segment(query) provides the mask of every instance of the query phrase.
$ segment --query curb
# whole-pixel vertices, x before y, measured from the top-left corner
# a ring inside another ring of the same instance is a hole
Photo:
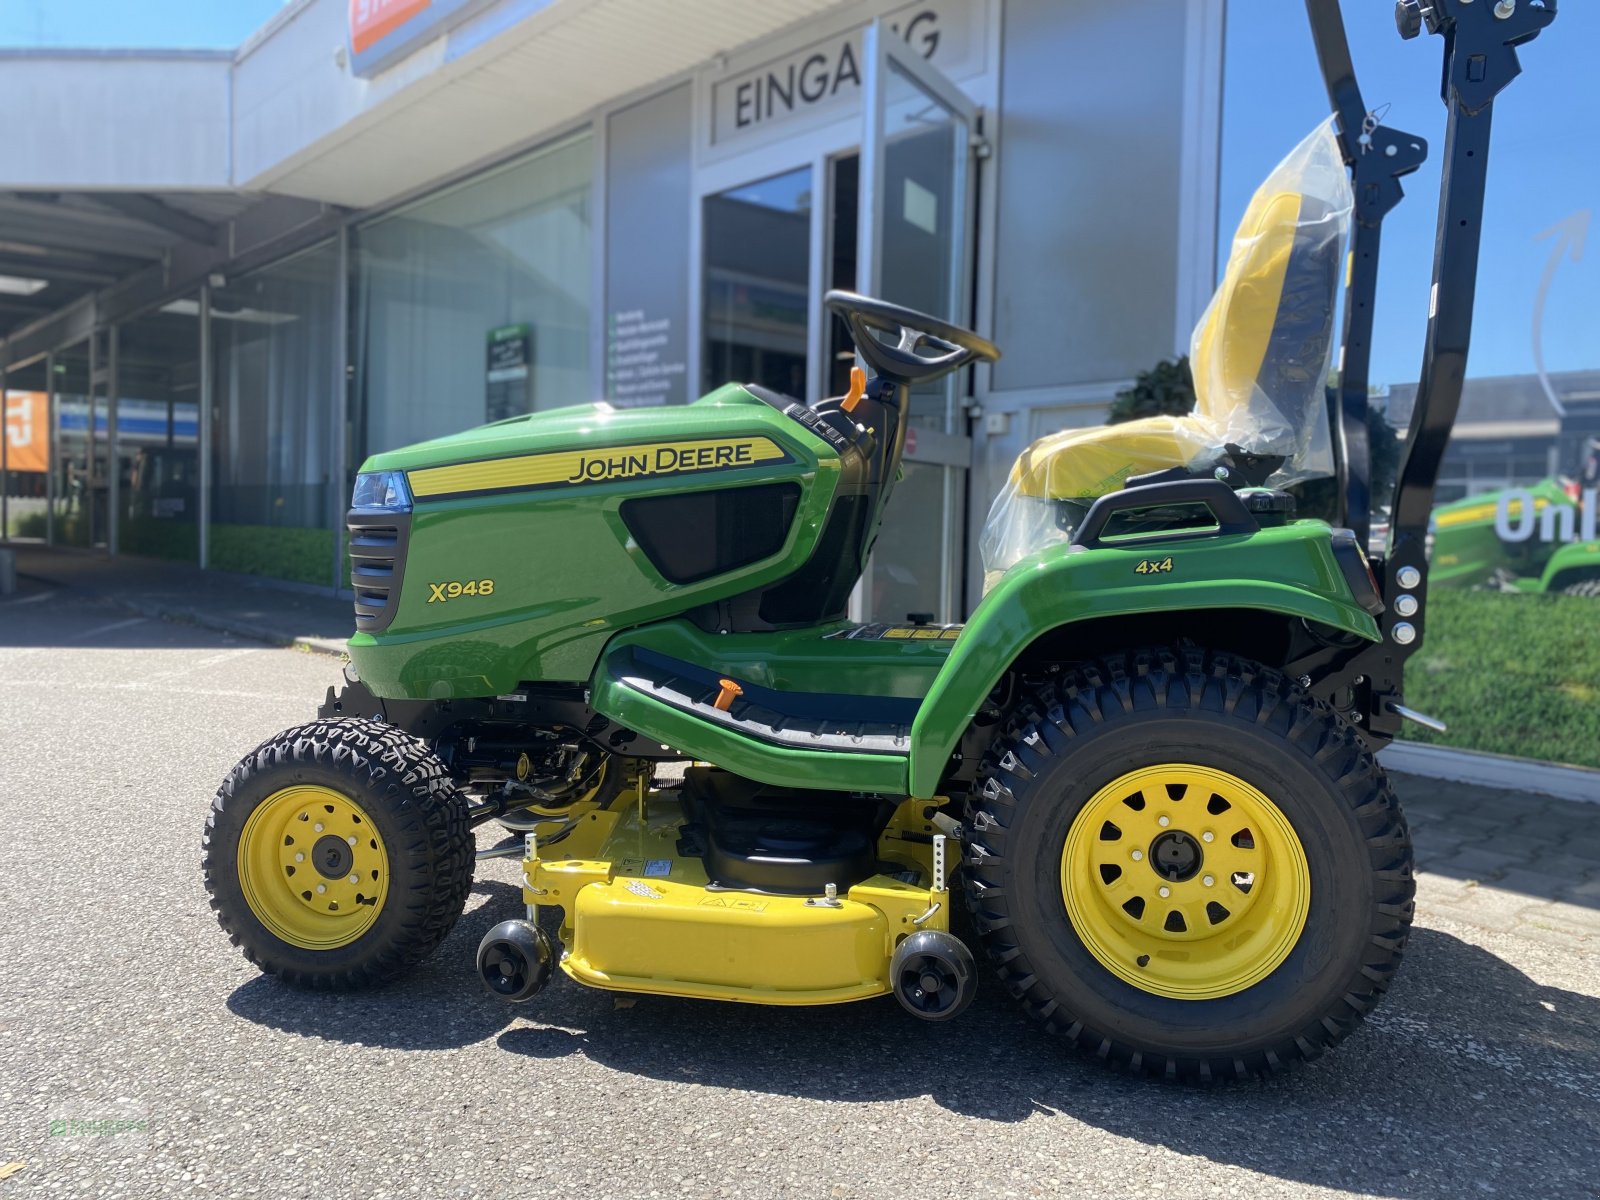
[[[1379,760],[1386,768],[1399,773],[1549,796],[1577,802],[1600,804],[1600,770],[1554,764],[1512,756],[1472,751],[1416,742],[1396,741],[1379,753]]]
[[[146,618],[192,625],[272,645],[340,658],[347,657],[347,640],[285,633],[266,626],[215,615],[206,611],[147,602],[94,588],[86,589],[42,576],[19,571],[19,577],[50,587],[66,590],[78,590]]]
[[[267,627],[185,608],[176,608],[129,599],[111,597],[114,603],[144,617],[197,626],[277,646],[342,658],[348,653],[344,640],[285,634]]]

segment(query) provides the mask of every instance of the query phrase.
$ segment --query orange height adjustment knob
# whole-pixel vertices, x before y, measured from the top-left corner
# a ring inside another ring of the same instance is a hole
[[[850,387],[840,406],[841,410],[847,413],[853,412],[864,395],[866,384],[866,374],[860,366],[851,367]]]
[[[734,681],[725,678],[719,680],[720,690],[714,702],[714,708],[723,711],[729,711],[733,700],[742,694],[742,688]]]

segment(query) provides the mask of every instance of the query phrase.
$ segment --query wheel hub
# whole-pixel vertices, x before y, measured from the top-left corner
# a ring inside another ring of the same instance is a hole
[[[1260,982],[1283,962],[1299,939],[1309,909],[1310,877],[1304,850],[1289,820],[1263,792],[1228,772],[1190,764],[1168,764],[1131,771],[1103,786],[1074,818],[1062,850],[1061,885],[1068,918],[1089,952],[1115,976],[1147,992],[1179,999],[1208,999],[1231,995]]]
[[[317,840],[309,856],[318,872],[326,879],[344,879],[350,875],[354,857],[349,845],[344,838],[328,834]]]
[[[1204,860],[1201,842],[1183,830],[1169,830],[1156,838],[1150,845],[1149,862],[1152,869],[1169,882],[1183,882],[1193,878],[1199,872]]]

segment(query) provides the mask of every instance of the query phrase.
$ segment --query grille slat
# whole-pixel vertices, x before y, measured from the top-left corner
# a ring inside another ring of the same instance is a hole
[[[409,536],[410,516],[391,512],[373,513],[352,509],[347,513],[348,544],[357,632],[376,632],[387,628],[393,619],[398,605]]]

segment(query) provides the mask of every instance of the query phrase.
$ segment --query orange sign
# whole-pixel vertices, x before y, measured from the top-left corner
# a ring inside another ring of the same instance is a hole
[[[44,393],[11,391],[4,393],[4,430],[6,446],[6,467],[13,472],[45,472],[48,468],[48,396]]]
[[[360,54],[397,29],[413,17],[429,8],[433,0],[349,0],[348,17],[352,49],[356,54]]]

